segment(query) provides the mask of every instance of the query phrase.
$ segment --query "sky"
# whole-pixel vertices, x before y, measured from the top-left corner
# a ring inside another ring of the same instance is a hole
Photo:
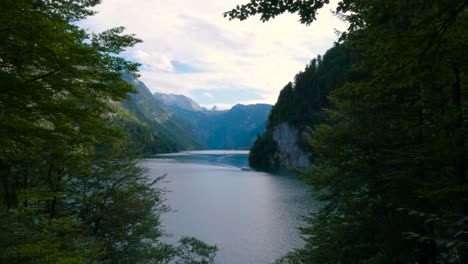
[[[236,104],[275,103],[280,91],[299,71],[303,70],[308,62],[331,47],[338,38],[336,32],[345,30],[346,25],[331,13],[335,6],[336,0],[319,11],[318,19],[310,27],[300,24],[297,15],[285,14],[265,23],[260,22],[258,16],[244,21],[232,20],[223,17],[223,13],[249,0],[103,0],[101,4],[94,9],[99,13],[79,23],[89,32],[100,32],[116,26],[125,26],[126,32],[134,34],[144,41],[120,54],[127,59],[141,63],[139,79],[144,82],[152,92],[157,92],[186,95],[205,107],[210,108],[216,105],[220,109],[227,109]]]

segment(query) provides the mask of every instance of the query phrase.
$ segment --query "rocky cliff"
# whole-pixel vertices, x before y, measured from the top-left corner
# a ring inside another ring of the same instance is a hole
[[[273,128],[272,136],[273,140],[276,144],[277,150],[274,155],[274,159],[277,161],[277,165],[281,167],[286,167],[305,168],[309,167],[310,163],[310,153],[304,151],[299,145],[300,140],[306,140],[311,137],[307,132],[303,131],[301,132],[296,128],[291,126],[284,122],[277,125]]]
[[[346,82],[351,66],[356,59],[352,54],[342,47],[338,45],[326,52],[324,56],[319,56],[308,64],[303,71],[296,75],[293,82],[288,83],[281,91],[277,101],[271,111],[265,133],[258,137],[250,151],[249,162],[252,167],[260,169],[270,169],[280,167],[288,167],[305,168],[310,165],[312,158],[312,148],[308,143],[307,127],[312,127],[329,122],[323,109],[334,108],[329,97],[335,89]]]

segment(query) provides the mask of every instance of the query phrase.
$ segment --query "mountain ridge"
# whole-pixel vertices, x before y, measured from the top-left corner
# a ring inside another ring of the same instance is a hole
[[[197,103],[187,96],[170,94],[154,93],[153,96],[172,110],[173,114],[183,122],[188,123],[193,129],[195,137],[209,149],[249,149],[252,145],[258,135],[263,133],[266,127],[266,122],[272,106],[267,104],[254,104],[250,105],[238,104],[227,110],[216,110],[214,109],[208,110]],[[186,104],[190,101],[190,105]],[[193,107],[194,105],[201,107]]]
[[[187,150],[202,149],[206,147],[194,137],[189,125],[176,117],[172,111],[154,98],[147,86],[136,78],[130,75],[123,75],[122,78],[134,87],[136,93],[129,94],[129,98],[120,102],[109,102],[110,110],[116,115],[112,115],[111,122],[126,131],[134,148],[141,150],[145,155],[172,152]]]
[[[207,111],[207,109],[206,108],[201,106],[189,97],[179,94],[169,94],[157,92],[156,91],[153,95],[153,96],[167,106],[172,107],[178,107],[186,110],[193,111]]]

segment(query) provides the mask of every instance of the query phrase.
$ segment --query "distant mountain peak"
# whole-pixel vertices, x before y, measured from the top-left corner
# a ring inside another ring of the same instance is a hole
[[[162,103],[172,111],[173,115],[183,122],[192,126],[191,131],[199,141],[210,149],[248,149],[253,143],[258,135],[263,133],[265,130],[267,118],[271,110],[272,105],[262,104],[247,105],[241,104],[236,104],[230,109],[224,110],[215,105],[209,110],[199,105],[189,98],[185,96],[172,94],[154,93],[153,95],[155,99]]]
[[[167,94],[157,92],[153,94],[154,97],[168,106],[177,107],[185,110],[198,112],[199,111],[206,111],[207,109],[201,106],[190,98],[183,95],[175,94]]]

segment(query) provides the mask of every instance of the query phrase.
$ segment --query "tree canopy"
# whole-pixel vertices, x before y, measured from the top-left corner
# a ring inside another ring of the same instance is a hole
[[[140,42],[133,34],[124,34],[124,27],[113,28],[100,33],[89,33],[77,26],[77,21],[93,14],[92,9],[100,0],[2,0],[0,5],[0,222],[2,229],[0,236],[0,263],[166,263],[172,259],[185,256],[174,247],[163,243],[159,240],[163,234],[159,221],[159,215],[167,209],[162,203],[162,191],[156,185],[161,178],[149,178],[139,164],[139,154],[131,150],[125,133],[111,124],[109,117],[113,114],[109,103],[128,98],[128,93],[134,92],[132,86],[122,79],[122,73],[136,75],[138,63],[128,61],[117,55],[124,50]],[[214,257],[213,249],[207,257]]]
[[[358,61],[356,57],[351,51],[338,44],[329,50],[323,56],[319,56],[310,61],[303,71],[298,73],[294,78],[294,82],[290,82],[282,89],[274,106],[268,118],[267,131],[261,136],[257,140],[250,150],[249,159],[250,165],[257,168],[265,169],[278,167],[279,161],[274,158],[277,150],[276,144],[273,138],[273,131],[278,124],[286,123],[298,129],[298,134],[300,147],[308,154],[311,150],[306,138],[299,135],[304,132],[308,132],[308,127],[329,122],[324,109],[332,106],[328,97],[332,91],[343,85],[347,79],[351,66]]]
[[[340,0],[335,12],[347,21],[349,27],[340,38],[341,44],[362,58],[352,67],[348,80],[331,94],[331,104],[327,112],[331,123],[313,126],[311,145],[317,157],[315,163],[302,177],[313,186],[314,196],[324,202],[324,207],[310,215],[308,227],[302,228],[307,246],[277,261],[283,263],[468,263],[468,220],[467,135],[467,55],[468,1],[401,1],[379,0],[372,1]],[[308,24],[314,22],[316,12],[329,1],[275,1],[253,0],[224,14],[230,18],[242,20],[259,13],[263,22],[285,12],[298,13],[302,23]]]

